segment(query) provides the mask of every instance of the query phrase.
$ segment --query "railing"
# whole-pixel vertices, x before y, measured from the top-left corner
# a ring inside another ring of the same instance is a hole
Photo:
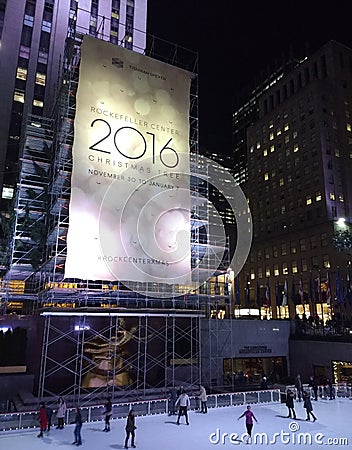
[[[344,383],[340,383],[338,384],[333,384],[332,386],[333,390],[332,395],[334,397],[343,397],[352,398],[352,387],[348,386]],[[318,385],[318,397],[324,399],[330,398],[330,394],[329,389],[326,385]],[[303,384],[303,391],[308,391],[310,395],[313,399],[315,396],[313,389],[307,384]],[[298,398],[297,391],[296,387],[292,385],[293,386],[285,386],[285,395],[289,389],[295,394],[296,398]]]
[[[208,408],[228,407],[238,405],[249,404],[272,403],[280,403],[280,389],[268,390],[242,392],[217,394],[207,395],[207,404]],[[168,413],[169,409],[168,398],[152,400],[113,404],[113,418],[120,418],[127,417],[129,410],[133,408],[137,416],[142,416]],[[39,426],[38,417],[38,411],[26,411],[28,412],[0,414],[0,432],[25,429],[33,429]],[[87,422],[101,421],[103,418],[104,405],[81,407],[83,420]],[[65,423],[73,423],[75,416],[75,408],[69,408],[66,413]],[[199,408],[199,399],[195,396],[190,396],[191,404],[189,409],[196,410]]]

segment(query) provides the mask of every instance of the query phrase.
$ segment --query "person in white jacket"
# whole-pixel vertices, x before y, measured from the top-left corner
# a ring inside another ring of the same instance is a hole
[[[207,396],[205,387],[202,385],[200,385],[200,390],[199,399],[201,404],[201,408],[200,412],[205,414],[206,412],[207,414]]]
[[[57,407],[56,417],[58,421],[57,427],[55,428],[59,429],[63,429],[64,427],[64,421],[67,409],[66,403],[62,397],[59,397],[58,402],[58,409]]]
[[[175,406],[179,406],[179,410],[177,422],[177,425],[180,425],[180,416],[185,415],[186,420],[186,424],[189,425],[188,414],[188,409],[190,406],[190,401],[189,396],[184,392],[186,391],[182,391],[181,395],[180,395],[175,404]]]

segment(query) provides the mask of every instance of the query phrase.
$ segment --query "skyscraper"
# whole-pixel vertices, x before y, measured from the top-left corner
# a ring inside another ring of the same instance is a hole
[[[243,280],[249,276],[252,283],[252,299],[254,299],[254,280],[259,279],[263,288],[268,278],[273,292],[277,283],[284,284],[286,277],[302,279],[304,292],[311,305],[310,312],[314,310],[315,298],[309,298],[309,278],[316,279],[321,271],[323,281],[327,278],[326,272],[336,273],[338,267],[345,272],[350,263],[348,254],[337,250],[333,243],[334,236],[340,229],[337,221],[342,218],[346,227],[351,223],[352,193],[352,181],[350,175],[352,167],[352,50],[332,40],[315,53],[303,60],[264,91],[256,100],[257,116],[246,131],[248,180],[244,185],[253,217],[254,231],[253,244],[249,258],[243,271]],[[276,314],[275,298],[271,300],[274,314]]]
[[[78,2],[74,0],[0,0],[0,102],[1,106],[0,117],[0,187],[1,197],[0,210],[3,216],[9,207],[9,202],[13,197],[18,171],[18,158],[23,120],[28,114],[49,117],[60,86],[60,75],[65,43],[75,33],[89,34],[136,51],[144,52],[146,41],[147,0],[86,0]]]

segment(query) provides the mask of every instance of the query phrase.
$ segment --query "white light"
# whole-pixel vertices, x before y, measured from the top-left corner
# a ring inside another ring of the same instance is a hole
[[[88,325],[75,325],[74,330],[77,331],[83,331],[90,330],[90,326]]]
[[[344,227],[345,225],[345,218],[339,218],[336,223],[338,223],[336,224],[340,227]]]
[[[0,328],[0,332],[1,330],[4,334],[5,333],[10,330],[11,331],[12,331],[12,327],[10,326],[1,326]]]

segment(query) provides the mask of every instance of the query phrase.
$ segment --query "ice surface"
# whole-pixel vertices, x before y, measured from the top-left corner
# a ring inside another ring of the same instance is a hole
[[[251,446],[257,448],[263,447],[281,449],[303,448],[312,449],[321,449],[329,446],[340,449],[352,444],[352,428],[351,424],[352,410],[352,400],[344,398],[338,398],[334,400],[324,400],[312,401],[314,412],[318,419],[315,423],[306,421],[306,415],[302,403],[295,401],[295,408],[298,419],[294,421],[287,418],[287,407],[283,404],[270,404],[252,405],[252,410],[258,420],[258,424],[254,423],[253,436]],[[229,449],[248,445],[241,441],[241,436],[245,431],[244,417],[240,421],[236,420],[245,410],[245,405],[210,409],[206,415],[193,411],[189,413],[190,426],[185,425],[185,418],[181,417],[181,426],[176,425],[176,416],[159,415],[136,417],[136,448],[142,450],[188,450],[199,449],[204,450],[225,448]],[[38,430],[12,431],[0,433],[0,450],[39,450],[57,447],[62,450],[75,447],[72,443],[74,425],[66,425],[63,430],[56,430],[54,426],[43,438],[37,438]],[[82,429],[83,444],[80,448],[88,450],[97,450],[120,449],[124,448],[125,426],[125,419],[114,419],[111,423],[111,431],[107,433],[103,432],[104,425],[103,421],[84,423]],[[255,433],[267,433],[269,443],[264,444],[259,438]],[[214,443],[210,442],[209,436],[214,433],[219,429],[220,438],[217,444],[217,434],[212,437]],[[222,440],[221,436],[225,434],[237,433],[239,437],[233,435],[231,439],[227,436]],[[278,436],[273,444],[273,434],[284,432],[288,434]],[[305,441],[300,433],[309,433],[310,438],[306,434]],[[328,439],[334,439],[333,443],[329,444]],[[293,431],[298,425],[300,430]],[[311,437],[312,443],[308,444]]]

